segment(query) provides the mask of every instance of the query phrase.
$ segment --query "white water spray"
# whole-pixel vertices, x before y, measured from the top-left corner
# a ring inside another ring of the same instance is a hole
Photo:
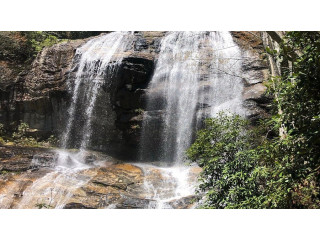
[[[120,65],[127,49],[130,48],[133,42],[133,35],[127,32],[113,32],[101,37],[90,40],[83,46],[77,49],[75,59],[79,59],[78,63],[76,66],[77,69],[76,76],[74,83],[69,82],[69,88],[72,89],[72,101],[68,113],[69,116],[65,131],[62,138],[62,148],[68,148],[68,142],[72,136],[71,135],[71,131],[73,127],[78,126],[75,122],[79,116],[76,115],[76,109],[78,104],[82,104],[85,108],[83,114],[84,114],[85,122],[81,129],[77,129],[77,132],[81,131],[80,149],[86,149],[89,143],[92,132],[91,124],[92,120],[92,116],[99,90],[102,84],[111,84],[107,82],[109,80]],[[80,91],[80,86],[82,85],[86,86],[83,92]]]
[[[81,171],[94,166],[94,164],[87,164],[86,160],[88,155],[86,149],[90,143],[90,139],[92,134],[92,128],[91,124],[94,110],[98,94],[100,89],[103,84],[110,85],[108,81],[117,70],[126,54],[126,50],[131,47],[133,40],[133,34],[126,32],[113,32],[89,41],[81,47],[77,49],[74,59],[76,74],[74,82],[69,81],[68,86],[72,93],[72,99],[71,104],[68,110],[68,119],[65,130],[62,137],[62,150],[55,151],[57,156],[55,169],[33,182],[33,184],[25,190],[17,208],[33,208],[37,206],[46,207],[63,208],[67,202],[78,189],[89,181],[94,176],[86,176],[81,174]],[[76,137],[71,134],[74,130],[80,138],[79,151],[70,151],[65,149],[72,146],[68,143]],[[81,125],[77,122],[80,118],[85,119]]]
[[[240,114],[244,114],[241,98],[241,94],[243,88],[240,76],[241,68],[241,53],[238,46],[234,43],[231,34],[227,32],[171,32],[162,40],[160,54],[153,77],[149,86],[149,90],[147,98],[147,109],[143,126],[141,156],[141,160],[146,160],[151,157],[156,157],[158,161],[176,163],[180,165],[185,157],[185,152],[191,143],[197,123],[202,121],[206,117],[211,117],[221,110],[226,110]],[[154,124],[151,116],[153,111],[161,112],[162,116],[159,124]],[[154,137],[155,126],[160,129],[158,138]]]
[[[157,161],[174,166],[167,169],[160,169],[165,174],[169,174],[176,193],[168,197],[161,195],[151,182],[145,182],[145,188],[150,192],[154,192],[153,198],[163,207],[162,203],[171,199],[192,194],[194,188],[188,188],[188,171],[183,170],[185,152],[192,142],[196,129],[200,126],[204,118],[212,117],[222,110],[245,115],[241,97],[243,88],[241,76],[241,52],[239,48],[234,42],[229,32],[172,32],[166,35],[161,43],[161,48],[154,75],[149,85],[147,99],[147,107],[144,117],[142,134],[141,161]],[[161,115],[160,120],[153,117],[155,115]]]

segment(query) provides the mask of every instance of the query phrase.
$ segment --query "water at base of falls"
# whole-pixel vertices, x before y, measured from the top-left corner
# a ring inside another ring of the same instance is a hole
[[[197,178],[200,171],[200,168],[196,166],[182,166],[160,167],[150,164],[136,164],[136,166],[140,167],[143,171],[145,175],[144,184],[144,189],[146,198],[155,200],[149,203],[148,208],[153,209],[169,209],[174,208],[169,203],[173,201],[193,196],[195,192],[197,185]]]
[[[63,208],[69,199],[71,198],[75,191],[90,180],[90,178],[86,176],[82,176],[77,170],[71,169],[61,169],[48,173],[43,177],[33,182],[32,186],[26,189],[21,200],[16,208],[33,208],[37,207],[54,208]]]
[[[88,156],[88,152],[84,151],[70,151],[62,149],[60,150],[55,150],[55,157],[54,166],[47,168],[48,173],[34,181],[31,186],[24,191],[21,199],[15,208],[63,208],[76,191],[89,181],[94,175],[83,174],[86,170],[99,165],[99,161],[93,162],[85,162],[86,156]],[[33,159],[35,165],[39,164],[37,159]]]
[[[74,206],[85,206],[81,208],[138,208],[161,209],[184,208],[193,208],[195,205],[195,198],[194,191],[197,185],[197,178],[201,169],[196,166],[173,167],[159,166],[158,164],[132,163],[124,163],[98,152],[89,152],[58,150],[54,150],[55,154],[55,158],[54,165],[48,165],[45,158],[35,157],[33,161],[34,170],[30,171],[14,176],[8,183],[9,188],[4,193],[0,187],[0,208],[16,208],[21,209],[44,208],[74,208]],[[71,165],[60,164],[59,159],[61,156],[71,158],[63,163],[68,162]],[[86,159],[87,161],[79,163],[79,159]]]

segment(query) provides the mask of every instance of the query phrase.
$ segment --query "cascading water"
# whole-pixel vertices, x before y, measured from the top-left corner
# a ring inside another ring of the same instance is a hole
[[[86,161],[87,154],[86,148],[89,146],[92,133],[92,122],[93,114],[98,94],[102,85],[110,85],[110,80],[119,67],[126,52],[132,46],[133,40],[133,34],[126,32],[113,32],[89,41],[77,50],[73,61],[76,72],[75,81],[68,81],[68,86],[72,94],[72,101],[68,111],[68,119],[64,133],[61,140],[62,150],[57,150],[56,166],[53,172],[50,172],[37,180],[29,187],[24,191],[23,196],[16,208],[22,208],[35,207],[35,205],[43,202],[50,207],[62,208],[75,191],[90,180],[91,178],[87,176],[82,176],[81,172],[90,167]],[[81,150],[77,152],[71,152],[65,149],[69,147],[76,147]]]
[[[72,163],[79,166],[83,165],[84,159],[86,155],[85,149],[88,147],[92,133],[92,123],[93,113],[99,90],[102,85],[109,86],[111,83],[107,81],[112,78],[113,75],[117,70],[121,63],[126,51],[132,46],[133,40],[133,34],[128,32],[113,32],[101,37],[90,40],[84,45],[77,49],[74,59],[76,63],[73,69],[77,69],[74,81],[69,81],[68,84],[69,89],[72,93],[72,99],[71,104],[68,110],[68,119],[65,130],[62,137],[62,148],[65,149],[71,146],[81,150],[73,163],[68,153],[61,151],[58,160],[58,164],[63,166],[67,165],[69,168]]]
[[[243,57],[239,48],[234,42],[230,33],[228,32],[210,32],[208,36],[209,54],[210,59],[206,79],[205,79],[198,83],[199,94],[198,99],[200,109],[197,113],[197,118],[198,122],[208,117],[214,117],[219,111],[225,111],[245,116],[246,112],[243,106],[242,95],[243,88],[241,71]]]
[[[233,41],[231,34],[227,32],[170,32],[162,39],[160,51],[153,77],[148,87],[147,96],[147,104],[144,116],[141,142],[140,163],[133,164],[143,169],[143,177],[124,181],[129,173],[124,171],[116,182],[111,179],[105,179],[96,181],[97,169],[107,163],[99,160],[107,157],[92,157],[87,149],[92,147],[95,133],[94,123],[98,116],[97,105],[101,89],[112,89],[113,78],[124,57],[128,55],[133,46],[134,34],[126,32],[113,32],[91,40],[78,49],[73,60],[73,66],[68,83],[69,90],[72,96],[71,103],[68,112],[66,126],[61,139],[62,150],[56,150],[56,165],[52,166],[51,161],[43,163],[38,159],[34,158],[34,165],[43,165],[40,171],[26,173],[11,186],[12,191],[0,192],[0,208],[8,208],[12,206],[19,208],[32,208],[39,206],[62,208],[74,197],[83,196],[83,189],[87,188],[88,192],[92,193],[90,187],[96,188],[96,183],[108,186],[102,192],[112,187],[113,191],[123,191],[124,187],[133,186],[132,191],[147,202],[143,207],[154,208],[176,208],[179,201],[184,206],[190,207],[197,184],[197,177],[201,169],[196,166],[188,166],[184,164],[185,152],[194,139],[195,131],[202,126],[203,118],[215,116],[221,109],[242,115],[246,114],[242,104],[242,82],[241,75],[242,57],[240,49]],[[23,192],[22,197],[16,201],[15,192],[30,182]],[[76,148],[80,151],[67,150],[67,148]],[[121,171],[115,169],[112,175]],[[117,207],[116,203],[107,207]]]
[[[187,182],[188,174],[179,174],[186,171],[183,166],[183,161],[185,157],[185,152],[192,142],[196,128],[201,125],[202,120],[207,117],[211,117],[223,110],[245,115],[242,105],[241,94],[243,89],[241,76],[241,51],[234,42],[229,32],[171,32],[162,40],[160,54],[153,77],[149,86],[147,97],[147,105],[143,123],[141,152],[140,157],[141,161],[154,161],[160,164],[166,163],[173,167],[163,170],[163,175],[175,167],[176,171],[171,172],[171,181],[178,187],[186,187],[176,183]],[[153,197],[161,203],[175,197],[182,197],[193,193],[194,188],[187,188],[191,191],[182,192],[178,190],[168,198],[162,198],[156,187],[151,182],[145,182],[146,191],[154,192]],[[155,119],[155,115],[161,116]]]
[[[81,134],[80,139],[80,149],[86,149],[89,143],[92,132],[91,126],[92,116],[99,89],[104,84],[110,84],[104,80],[111,77],[120,65],[125,54],[123,53],[133,44],[133,35],[125,32],[113,32],[102,37],[94,39],[90,41],[80,48],[77,49],[75,59],[79,59],[76,66],[77,70],[76,77],[72,87],[69,81],[69,88],[72,89],[72,101],[68,113],[69,116],[66,128],[62,138],[62,147],[66,149],[69,145],[68,142],[70,141],[72,129],[75,128],[77,132]],[[85,118],[84,122],[81,127],[76,118]],[[83,112],[77,112],[77,108],[85,111]],[[85,86],[81,91],[81,85]]]
[[[82,186],[90,180],[90,177],[81,175],[78,171],[74,171],[73,169],[66,169],[63,171],[55,171],[48,173],[41,178],[37,179],[34,183],[23,192],[23,197],[17,205],[16,208],[28,208],[30,205],[32,208],[37,207],[42,207],[38,205],[43,203],[44,207],[53,207],[58,209],[63,207],[72,196],[78,188]]]
[[[147,108],[144,118],[142,138],[141,159],[146,160],[152,158],[162,162],[181,163],[184,157],[185,150],[190,146],[194,132],[197,120],[201,122],[201,118],[213,116],[221,110],[227,110],[241,114],[244,114],[241,98],[242,89],[241,78],[238,77],[241,70],[241,53],[239,49],[232,39],[230,33],[210,32],[171,32],[162,40],[160,54],[153,77],[150,84],[147,99]],[[154,112],[160,113],[160,119],[153,118]],[[153,137],[156,130],[160,136]]]

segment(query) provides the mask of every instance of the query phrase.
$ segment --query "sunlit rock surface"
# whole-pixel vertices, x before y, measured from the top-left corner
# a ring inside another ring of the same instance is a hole
[[[88,152],[86,157],[96,158],[84,167],[78,168],[64,168],[57,165],[57,150],[32,149],[24,152],[22,156],[19,148],[11,147],[2,147],[0,152],[3,156],[7,154],[0,162],[0,208],[118,208],[122,209],[141,208],[191,208],[196,206],[197,198],[194,193],[200,168],[196,167],[166,168],[148,164],[141,164],[121,163],[115,159],[97,152]],[[9,161],[16,164],[8,165]],[[17,165],[21,167],[11,167]]]

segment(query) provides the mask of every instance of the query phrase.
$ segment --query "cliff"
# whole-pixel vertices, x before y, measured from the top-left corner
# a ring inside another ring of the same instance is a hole
[[[8,130],[20,121],[28,123],[31,128],[35,130],[40,139],[46,138],[52,134],[59,135],[63,129],[65,121],[67,108],[70,102],[70,95],[67,90],[67,80],[73,81],[76,69],[73,69],[73,59],[76,49],[81,46],[92,38],[68,40],[43,49],[31,63],[25,62],[24,49],[25,40],[9,33],[1,33],[0,42],[5,38],[8,45],[0,49],[0,121]],[[92,123],[95,136],[92,142],[93,148],[115,154],[122,157],[133,158],[137,152],[142,121],[142,116],[145,105],[146,88],[152,76],[155,64],[158,57],[160,42],[166,32],[135,32],[134,46],[125,57],[110,86],[103,86],[99,94],[95,110],[97,116]],[[246,85],[243,94],[244,103],[249,112],[249,118],[253,123],[266,115],[268,111],[267,104],[269,100],[264,97],[265,87],[263,83],[269,76],[268,60],[265,56],[260,32],[232,32],[235,42],[239,45],[245,56],[243,63],[241,77]],[[109,87],[115,90],[109,92]],[[126,155],[122,149],[126,149]]]

